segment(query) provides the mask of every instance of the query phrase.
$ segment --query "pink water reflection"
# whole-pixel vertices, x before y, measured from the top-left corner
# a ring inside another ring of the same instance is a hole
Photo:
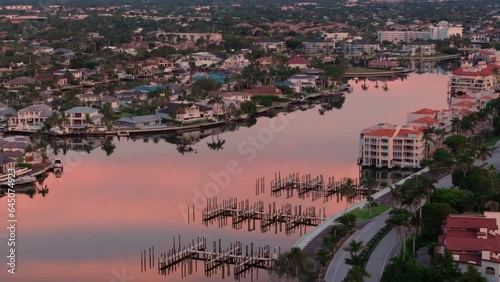
[[[326,208],[327,214],[332,214],[345,208],[345,204],[332,201],[325,203],[306,200],[271,197],[269,183],[275,172],[281,171],[282,175],[294,172],[340,177],[359,177],[357,163],[359,130],[380,122],[404,123],[408,112],[424,107],[445,108],[447,76],[430,74],[411,74],[407,81],[388,81],[389,92],[374,88],[375,82],[367,81],[368,91],[361,90],[362,81],[354,85],[354,92],[347,95],[342,110],[333,110],[320,117],[317,109],[294,112],[295,117],[283,131],[275,134],[273,140],[250,162],[238,152],[238,146],[250,136],[257,136],[260,130],[269,126],[269,118],[260,118],[255,126],[221,134],[220,137],[226,140],[223,150],[217,152],[209,150],[206,139],[194,145],[198,154],[179,155],[174,145],[161,141],[157,144],[121,140],[112,156],[108,157],[99,149],[82,157],[81,164],[72,171],[64,174],[62,179],[48,178],[45,182],[51,190],[45,199],[38,195],[31,199],[24,195],[19,195],[19,228],[18,235],[20,263],[17,277],[7,276],[4,262],[0,266],[0,281],[112,281],[111,271],[126,268],[139,281],[178,281],[179,276],[157,277],[154,270],[147,274],[139,273],[139,250],[154,245],[159,251],[171,248],[172,238],[180,233],[185,241],[204,235],[210,240],[221,238],[228,244],[236,240],[248,243],[280,245],[284,248],[290,247],[300,235],[287,236],[271,232],[262,234],[258,231],[234,230],[229,226],[222,229],[201,225],[199,212],[195,222],[187,224],[178,206],[192,205],[196,194],[193,189],[203,190],[205,185],[213,181],[209,174],[225,170],[228,161],[238,162],[242,173],[231,177],[228,187],[220,189],[219,198],[237,197],[241,199],[261,200],[268,204],[274,201],[279,206],[286,203],[308,205]],[[255,180],[260,177],[266,177],[266,193],[255,196]],[[185,281],[204,281],[203,271],[199,272]],[[6,245],[1,241],[0,252],[5,253]],[[220,281],[215,277],[209,281]]]

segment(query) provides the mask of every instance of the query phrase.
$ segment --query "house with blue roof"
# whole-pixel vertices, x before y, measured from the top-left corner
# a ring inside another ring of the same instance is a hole
[[[140,128],[144,128],[156,126],[160,126],[162,123],[162,119],[158,114],[154,114],[152,115],[137,116],[120,118],[114,122],[115,125],[121,127]]]
[[[148,92],[152,92],[158,90],[158,89],[163,90],[168,88],[168,87],[161,85],[141,85],[143,86],[138,86],[132,89],[134,91]]]

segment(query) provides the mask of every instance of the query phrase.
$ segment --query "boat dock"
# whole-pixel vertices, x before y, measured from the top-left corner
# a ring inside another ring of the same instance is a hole
[[[345,185],[348,179],[344,177],[336,181],[334,177],[328,177],[328,181],[325,181],[324,176],[320,175],[314,177],[310,174],[302,175],[302,176],[298,173],[292,173],[282,178],[280,172],[275,173],[275,178],[271,182],[271,195],[278,198],[282,193],[286,193],[286,197],[289,198],[293,197],[295,189],[297,190],[299,199],[303,199],[309,196],[312,196],[313,201],[320,199],[322,199],[326,202],[335,195],[339,195],[342,189]],[[358,187],[357,179],[355,179],[353,184]]]
[[[241,229],[245,223],[248,227],[248,231],[252,231],[256,229],[256,221],[260,221],[260,226],[261,232],[265,232],[269,231],[274,227],[276,234],[284,230],[287,235],[295,233],[296,229],[299,229],[301,234],[305,233],[307,226],[318,226],[326,217],[324,208],[317,209],[313,206],[309,206],[305,208],[301,206],[294,206],[287,204],[277,207],[275,202],[269,205],[267,211],[263,202],[259,200],[251,205],[249,200],[239,201],[235,198],[231,198],[224,200],[219,204],[216,197],[207,200],[207,207],[203,209],[202,216],[202,221],[206,226],[217,223],[220,229],[229,224],[228,221],[231,217],[231,224],[234,229]]]
[[[158,274],[165,276],[180,270],[182,279],[198,270],[198,261],[203,261],[205,276],[209,277],[216,275],[220,272],[223,279],[231,276],[231,267],[232,265],[234,279],[237,281],[249,274],[253,277],[254,269],[258,278],[258,269],[268,269],[272,267],[276,258],[281,254],[281,247],[275,247],[272,251],[270,246],[266,245],[255,248],[253,242],[249,245],[245,245],[241,242],[237,241],[224,248],[220,239],[213,242],[211,250],[207,244],[207,239],[203,237],[198,237],[182,247],[180,241],[180,235],[177,243],[174,237],[173,243],[173,247],[169,250],[160,254],[157,260],[157,266]],[[155,262],[154,251],[154,247],[149,247],[149,254],[147,250],[141,251],[141,272],[145,272],[148,268],[148,255],[149,257],[149,269],[153,268]]]

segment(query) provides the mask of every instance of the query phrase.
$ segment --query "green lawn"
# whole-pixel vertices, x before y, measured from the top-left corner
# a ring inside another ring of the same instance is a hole
[[[364,68],[360,67],[362,68],[348,68],[346,71],[346,73],[350,74],[359,73],[374,73],[385,72],[392,71],[389,69],[380,69],[368,68]]]
[[[491,138],[487,140],[486,145],[489,147],[494,147],[497,142],[498,141],[500,140],[500,136],[495,136],[491,137]]]
[[[117,119],[123,118],[125,117],[129,117],[138,116],[138,114],[123,112],[119,114],[115,114],[114,118]]]
[[[356,209],[348,213],[350,214],[352,214],[351,213],[356,215],[358,220],[365,220],[370,219],[369,214],[368,207],[366,206],[362,209]],[[388,210],[390,207],[384,204],[379,204],[371,209],[372,214],[371,218],[375,217]]]

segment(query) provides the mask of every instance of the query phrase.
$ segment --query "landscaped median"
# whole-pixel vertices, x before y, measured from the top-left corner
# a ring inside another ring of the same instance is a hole
[[[366,220],[371,219],[381,214],[391,208],[387,205],[383,204],[377,204],[371,207],[371,217],[370,215],[370,211],[367,205],[361,208],[357,208],[349,212],[348,214],[352,214],[356,215],[358,221],[359,220]]]
[[[362,267],[364,270],[366,266],[371,255],[377,246],[384,237],[389,233],[392,228],[388,225],[386,225],[378,231],[366,245],[366,248],[361,252],[360,257],[362,260]]]

